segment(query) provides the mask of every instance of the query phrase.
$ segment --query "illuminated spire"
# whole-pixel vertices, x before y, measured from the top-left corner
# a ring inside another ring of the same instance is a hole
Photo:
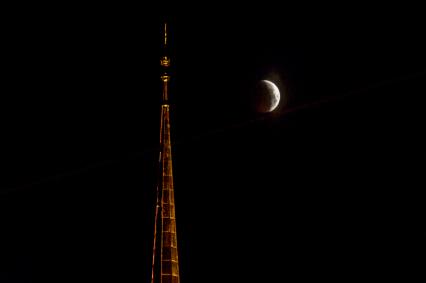
[[[151,283],[179,283],[179,276],[178,255],[176,229],[175,204],[174,195],[172,164],[172,156],[170,130],[170,111],[168,101],[168,85],[170,77],[167,71],[170,65],[170,60],[166,53],[161,58],[160,63],[163,69],[161,77],[163,84],[161,112],[160,129],[159,175],[157,190],[157,200],[155,218],[152,272]],[[167,46],[167,24],[164,24],[164,47]],[[165,53],[167,48],[164,48]]]

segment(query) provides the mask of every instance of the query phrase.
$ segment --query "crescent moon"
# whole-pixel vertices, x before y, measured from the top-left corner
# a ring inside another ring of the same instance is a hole
[[[271,112],[277,107],[280,101],[280,92],[278,87],[272,82],[267,80],[263,80],[263,82],[265,82],[268,87],[272,92],[273,96],[273,101],[271,106],[268,111]]]

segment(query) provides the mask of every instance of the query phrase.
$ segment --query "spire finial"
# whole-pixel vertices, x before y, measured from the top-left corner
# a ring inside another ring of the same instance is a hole
[[[163,55],[161,58],[160,62],[162,67],[168,68],[170,65],[170,60],[168,56],[167,55],[167,22],[164,22],[164,38]]]
[[[167,46],[167,22],[165,22],[164,25],[164,46]]]

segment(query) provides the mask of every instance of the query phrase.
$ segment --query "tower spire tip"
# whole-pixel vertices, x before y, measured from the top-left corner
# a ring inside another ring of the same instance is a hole
[[[164,22],[164,46],[167,46],[167,22]]]

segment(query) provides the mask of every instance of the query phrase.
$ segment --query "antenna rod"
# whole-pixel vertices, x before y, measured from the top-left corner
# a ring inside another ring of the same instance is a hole
[[[162,58],[161,56],[160,64],[163,68],[163,72],[161,76],[161,80],[163,81],[163,94],[162,98],[163,104],[167,104],[168,102],[168,84],[170,77],[170,76],[167,71],[170,65],[170,60],[168,56],[167,55],[167,24],[165,21],[164,26],[164,52]]]
[[[166,48],[167,44],[167,24],[165,21],[164,26],[164,45]]]

